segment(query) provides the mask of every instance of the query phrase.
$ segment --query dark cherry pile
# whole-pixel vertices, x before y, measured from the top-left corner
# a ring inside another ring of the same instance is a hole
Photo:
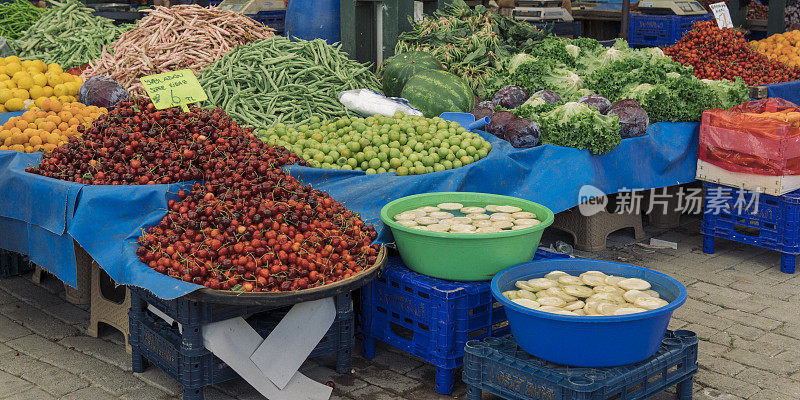
[[[139,238],[136,253],[140,260],[159,273],[214,289],[254,292],[299,290],[320,286],[350,277],[373,265],[376,261],[378,245],[370,245],[377,235],[373,227],[367,226],[353,213],[325,193],[300,184],[279,167],[303,161],[282,147],[264,145],[248,128],[241,128],[220,109],[208,110],[193,108],[187,113],[175,108],[157,111],[148,100],[139,98],[121,103],[106,117],[99,119],[79,137],[58,148],[37,167],[27,171],[54,178],[88,184],[154,184],[196,180],[191,192],[179,191],[176,200],[169,200],[167,216]]]
[[[663,49],[664,53],[669,56],[675,61],[694,68],[693,72],[698,78],[719,80],[723,79],[734,80],[738,77],[742,78],[747,85],[756,85],[786,82],[800,79],[800,69],[788,66],[776,60],[771,60],[751,47],[741,32],[731,28],[719,28],[716,22],[712,21],[697,22],[674,46]]]

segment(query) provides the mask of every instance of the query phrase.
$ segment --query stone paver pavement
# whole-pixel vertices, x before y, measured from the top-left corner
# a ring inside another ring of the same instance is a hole
[[[670,327],[694,330],[698,334],[700,370],[695,379],[695,398],[702,400],[795,400],[800,398],[800,274],[790,275],[779,272],[780,257],[777,253],[719,240],[716,255],[702,253],[697,219],[670,231],[648,229],[648,236],[679,243],[677,249],[656,249],[636,243],[627,231],[611,235],[608,250],[598,253],[577,255],[642,265],[672,275],[687,286],[690,299],[674,314]],[[142,374],[134,374],[118,333],[108,328],[96,340],[85,335],[88,318],[87,308],[64,302],[63,286],[53,277],[37,286],[24,276],[0,280],[0,399],[68,399],[72,400],[145,399],[152,400],[181,398],[181,387],[162,372],[152,367]],[[378,345],[376,360],[365,360],[355,348],[352,374],[338,375],[333,370],[334,358],[308,361],[301,370],[313,379],[334,384],[334,399],[365,400],[466,398],[464,384],[459,382],[451,396],[437,395],[433,389],[434,368],[385,345]],[[262,399],[245,381],[238,379],[206,389],[206,399]],[[655,396],[657,400],[674,399],[673,391]],[[547,233],[545,243],[564,237],[556,233]]]

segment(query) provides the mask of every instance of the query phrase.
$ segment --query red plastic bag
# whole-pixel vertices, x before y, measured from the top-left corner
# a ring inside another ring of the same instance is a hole
[[[704,111],[701,125],[698,152],[698,159],[711,163],[729,171],[771,176],[792,175],[800,175],[800,127],[778,120],[748,115],[744,113],[762,113],[798,109],[797,105],[783,99],[775,98],[746,102],[729,110],[716,109]]]

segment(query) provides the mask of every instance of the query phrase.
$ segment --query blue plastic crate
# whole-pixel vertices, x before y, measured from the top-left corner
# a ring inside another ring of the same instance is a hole
[[[629,18],[628,37],[629,44],[633,46],[671,46],[678,42],[684,33],[688,32],[696,22],[709,20],[713,20],[713,14],[691,15],[687,16],[669,15],[652,15],[637,13],[631,13]]]
[[[0,249],[0,278],[8,278],[26,273],[32,270],[33,266],[29,261],[26,256],[18,253],[2,249]]]
[[[773,250],[782,253],[781,270],[786,273],[794,273],[797,255],[800,255],[800,190],[780,196],[760,194],[742,189],[710,183],[704,183],[704,212],[702,226],[702,232],[704,236],[704,252],[714,254],[714,238],[721,238]]]
[[[142,307],[140,298],[134,301],[136,294],[132,293],[132,307],[130,315],[130,344],[132,348],[132,368],[134,372],[144,372],[146,360],[180,383],[184,389],[183,400],[203,400],[203,387],[237,378],[238,374],[221,360],[203,347],[201,335],[187,334],[200,327],[193,325],[182,325],[183,333],[179,330],[175,323],[171,325]],[[336,296],[337,314],[334,323],[310,355],[311,358],[337,353],[337,372],[342,373],[349,371],[351,350],[354,344],[354,313],[350,292]],[[263,337],[268,336],[288,311],[288,307],[259,313],[250,317],[247,321]]]
[[[547,399],[552,400],[646,400],[672,386],[676,386],[680,400],[692,399],[692,379],[698,368],[697,360],[698,348],[696,335],[691,330],[667,331],[657,354],[647,360],[625,366],[606,368],[575,368],[550,363],[532,356],[520,349],[511,335],[501,338],[488,338],[481,341],[470,341],[465,348],[463,380],[468,385],[467,400],[480,400],[483,390],[509,400]]]
[[[283,35],[285,28],[285,20],[286,10],[280,10],[278,11],[263,11],[256,14],[248,14],[247,16],[255,20],[263,25],[275,30],[277,35]]]
[[[504,310],[492,296],[489,282],[455,282],[429,277],[412,271],[405,267],[399,257],[391,257],[377,278],[361,289],[361,312],[359,316],[359,328],[364,336],[364,357],[374,358],[374,340],[378,340],[423,359],[436,367],[436,389],[440,394],[452,393],[455,369],[463,364],[463,351],[466,341],[492,336],[501,336],[510,332]],[[535,258],[565,258],[569,256],[541,251],[537,251]]]

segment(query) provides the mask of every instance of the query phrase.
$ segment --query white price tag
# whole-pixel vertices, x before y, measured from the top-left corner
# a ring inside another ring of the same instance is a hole
[[[708,4],[713,13],[719,28],[733,28],[732,20],[730,14],[727,4],[724,2],[717,2],[719,3]]]

